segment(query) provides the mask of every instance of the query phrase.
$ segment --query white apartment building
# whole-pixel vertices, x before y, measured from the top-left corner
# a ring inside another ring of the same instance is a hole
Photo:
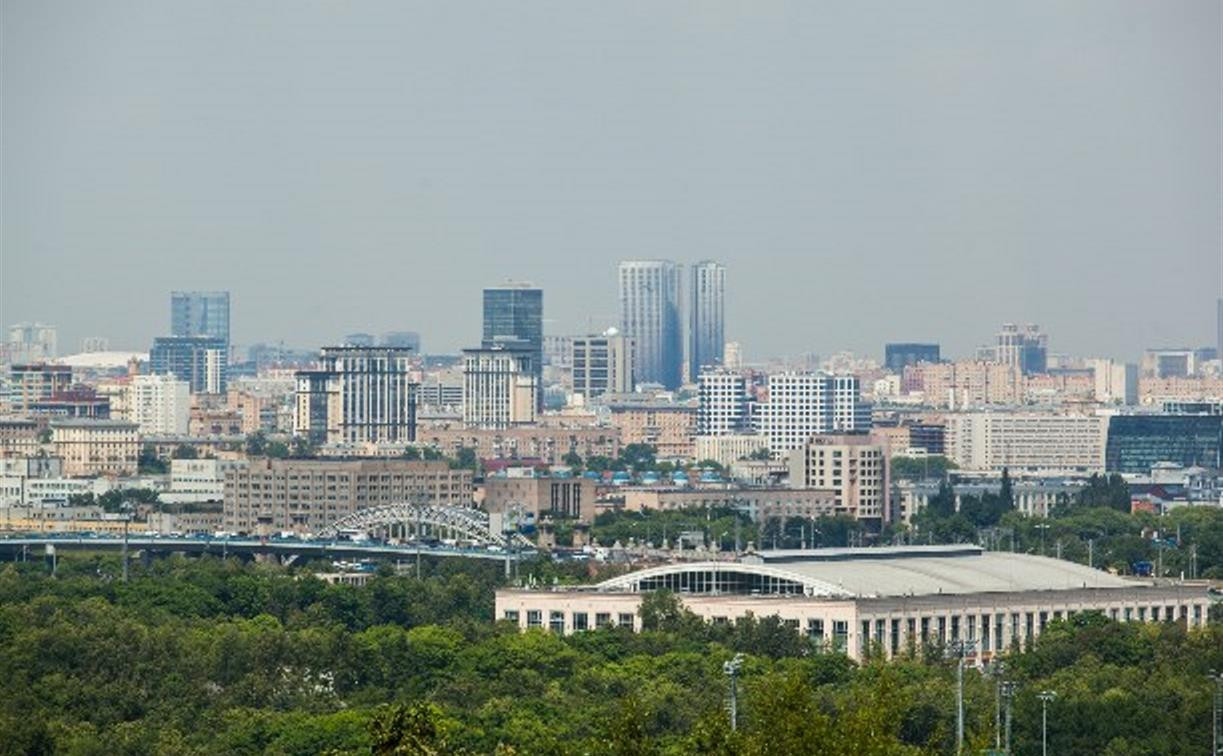
[[[632,347],[632,340],[623,335],[614,327],[600,335],[576,337],[571,340],[570,363],[572,367],[573,393],[582,395],[585,402],[607,393],[632,393],[634,386],[634,373]]]
[[[813,436],[799,448],[790,452],[790,485],[794,488],[808,488],[827,489],[835,492],[834,505],[837,513],[859,518],[885,521],[891,518],[888,506],[890,474],[886,449],[867,435],[824,434]]]
[[[129,388],[129,398],[128,419],[138,425],[140,433],[146,435],[187,434],[191,400],[189,383],[178,379],[169,374],[156,375],[142,375],[132,378]]]
[[[946,455],[962,469],[976,471],[994,471],[1058,473],[1089,473],[1103,471],[1108,422],[1105,416],[1001,411],[987,412],[953,413],[945,416],[946,428]]]
[[[1138,401],[1138,367],[1134,364],[1120,363],[1110,359],[1093,359],[1086,362],[1093,373],[1094,385],[1094,397],[1097,403],[1135,405]]]
[[[499,346],[464,350],[463,377],[463,419],[468,428],[503,430],[514,426],[533,423],[536,419],[539,387],[537,375],[532,364],[534,354],[530,350]]]
[[[161,501],[168,503],[192,503],[216,501],[223,501],[225,476],[228,471],[244,467],[248,462],[243,460],[192,459],[171,459],[169,490],[160,495]]]
[[[859,382],[855,376],[836,376],[820,373],[791,372],[769,375],[767,399],[755,406],[754,423],[757,432],[767,437],[769,449],[776,455],[800,448],[814,434],[864,432],[870,429],[870,407],[861,400]]]
[[[759,451],[768,449],[766,437],[758,434],[736,434],[709,436],[697,436],[694,440],[694,459],[698,461],[713,460],[728,468],[738,461],[749,457]]]
[[[701,436],[718,436],[742,433],[749,425],[749,406],[746,380],[742,375],[728,371],[715,369],[702,372],[699,377],[698,395],[697,434]]]

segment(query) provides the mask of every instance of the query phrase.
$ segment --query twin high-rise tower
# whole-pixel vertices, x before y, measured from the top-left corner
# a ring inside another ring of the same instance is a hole
[[[634,375],[638,382],[657,383],[671,389],[678,388],[686,377],[693,381],[704,367],[722,364],[724,353],[724,301],[725,267],[713,261],[702,261],[690,266],[687,291],[688,301],[685,309],[682,266],[668,260],[633,260],[621,262],[619,269],[619,292],[622,333],[634,341]],[[687,342],[685,350],[683,311],[687,309]]]

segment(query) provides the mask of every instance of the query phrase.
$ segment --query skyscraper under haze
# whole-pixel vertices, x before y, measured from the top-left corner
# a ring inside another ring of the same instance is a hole
[[[706,260],[695,264],[690,268],[688,299],[689,305],[689,331],[688,372],[689,380],[696,381],[705,368],[720,366],[723,362],[725,338],[724,329],[724,305],[725,267],[719,263]]]
[[[542,410],[543,318],[543,291],[524,283],[485,288],[483,292],[483,330],[482,345],[485,350],[500,346],[515,349],[526,348],[531,354],[530,366],[535,376],[537,389],[537,410]]]
[[[223,341],[228,350],[230,343],[230,294],[226,291],[173,291],[171,295],[171,335],[175,337],[193,337],[204,336]]]
[[[660,383],[671,390],[681,385],[683,360],[680,308],[680,287],[679,268],[672,261],[658,260],[621,261],[619,268],[619,292],[622,334],[634,341],[634,376],[638,382]]]

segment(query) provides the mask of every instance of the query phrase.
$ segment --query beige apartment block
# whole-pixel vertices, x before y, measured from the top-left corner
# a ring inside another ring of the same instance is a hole
[[[68,477],[89,476],[103,476],[112,477],[136,474],[140,446],[137,423],[115,420],[77,419],[65,419],[51,422],[52,440],[56,456],[63,458],[63,472]]]

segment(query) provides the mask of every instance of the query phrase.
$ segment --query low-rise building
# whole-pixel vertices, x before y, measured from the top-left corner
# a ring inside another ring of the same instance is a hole
[[[645,402],[640,404],[619,403],[610,407],[610,423],[618,430],[621,444],[647,444],[655,447],[657,456],[664,459],[691,459],[693,455],[697,415],[697,406],[684,404]]]
[[[64,473],[69,476],[105,476],[112,477],[130,475],[136,472],[139,453],[138,426],[132,422],[113,420],[76,419],[51,421],[51,430],[55,454],[64,460]]]
[[[584,524],[592,524],[595,514],[595,504],[597,489],[595,481],[582,477],[527,476],[515,477],[502,476],[487,476],[484,482],[482,507],[488,512],[506,514],[516,510],[523,516],[537,523],[546,519],[573,519]]]
[[[534,628],[565,634],[614,626],[641,630],[640,606],[643,596],[657,589],[671,590],[695,615],[714,623],[734,622],[750,614],[756,617],[777,616],[788,627],[854,659],[893,657],[929,646],[942,648],[949,642],[966,641],[966,655],[977,664],[1009,651],[1029,648],[1050,623],[1091,611],[1121,622],[1175,622],[1192,629],[1205,626],[1212,601],[1207,582],[1130,579],[1044,556],[986,551],[977,546],[911,547],[760,552],[732,561],[682,562],[634,571],[593,586],[546,589],[501,589],[496,592],[495,615],[525,630]]]
[[[725,467],[729,467],[737,461],[750,458],[763,452],[768,453],[768,438],[758,434],[734,434],[732,435],[706,436],[696,436],[695,441],[694,458],[699,461],[712,460]]]
[[[594,456],[617,458],[621,447],[621,434],[616,428],[598,427],[526,427],[497,430],[483,430],[442,425],[434,427],[423,427],[418,430],[418,445],[432,446],[448,456],[456,456],[463,447],[473,449],[479,459],[537,459],[548,465],[561,464],[567,454],[574,453],[584,459]]]
[[[287,460],[259,459],[225,472],[224,505],[226,530],[255,534],[270,534],[278,532],[315,533],[357,510],[378,505],[420,501],[447,506],[468,507],[472,506],[472,474],[470,470],[452,470],[445,461],[373,460]]]
[[[23,418],[0,418],[0,457],[24,457],[37,454],[39,447],[39,425],[35,420]]]
[[[695,488],[652,487],[624,487],[616,490],[617,496],[623,496],[623,510],[630,511],[734,508],[746,514],[759,523],[772,518],[814,518],[838,514],[836,503],[836,491],[821,489],[719,487]]]

